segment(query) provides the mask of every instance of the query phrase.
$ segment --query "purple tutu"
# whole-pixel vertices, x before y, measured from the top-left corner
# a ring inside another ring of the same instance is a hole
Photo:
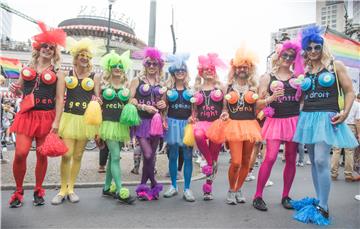
[[[135,127],[135,133],[134,133],[136,137],[143,138],[148,138],[153,137],[150,134],[151,124],[151,120],[153,119],[149,118],[151,119],[142,119],[140,125]],[[162,137],[161,135],[160,137]]]

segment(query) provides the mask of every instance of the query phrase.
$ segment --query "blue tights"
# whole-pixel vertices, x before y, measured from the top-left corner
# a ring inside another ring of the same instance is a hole
[[[331,156],[330,154],[331,146],[323,142],[318,143],[306,145],[309,153],[310,160],[312,164],[312,174],[313,182],[315,189],[317,197],[320,200],[319,205],[326,210],[328,210],[328,199],[330,191],[331,180],[330,173],[330,160]]]
[[[192,161],[192,148],[190,148],[186,146],[180,146],[177,144],[171,144],[173,145],[168,145],[169,149],[169,168],[171,180],[172,184],[174,188],[177,188],[177,184],[176,182],[177,178],[178,164],[177,164],[179,153],[179,148],[182,147],[184,162],[184,190],[186,190],[190,188],[190,184],[192,173],[193,168]]]

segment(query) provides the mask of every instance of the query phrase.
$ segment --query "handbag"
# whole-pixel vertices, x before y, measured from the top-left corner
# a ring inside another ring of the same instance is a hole
[[[339,83],[338,76],[337,76],[335,64],[334,64],[332,60],[331,64],[332,63],[333,68],[336,79],[338,94],[338,104],[340,111],[343,110],[344,110],[344,94],[342,88],[340,88]]]
[[[35,107],[35,103],[34,92],[35,89],[38,85],[38,79],[37,79],[33,88],[30,94],[26,95],[22,100],[20,104],[20,109],[19,113],[23,114],[24,113],[28,112],[30,110]]]

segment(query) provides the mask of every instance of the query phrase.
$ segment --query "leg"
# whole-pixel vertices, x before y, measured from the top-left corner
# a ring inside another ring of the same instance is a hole
[[[110,153],[109,158],[109,162],[106,167],[106,174],[104,187],[104,191],[106,191],[110,190],[111,184],[113,178],[111,170],[111,166],[112,162],[111,164],[112,157]]]
[[[116,191],[119,192],[122,186],[121,178],[120,159],[120,152],[122,145],[122,143],[117,142],[119,141],[114,141],[108,140],[107,143],[110,153],[111,157],[111,161],[109,161],[109,164],[111,164],[111,168],[110,171],[114,180],[116,187]]]
[[[36,189],[40,189],[42,188],[42,184],[44,180],[46,174],[47,168],[47,157],[40,154],[38,150],[39,147],[44,143],[45,139],[45,137],[41,137],[43,138],[36,138],[36,153],[37,159],[35,171],[36,184],[35,191]]]
[[[269,178],[273,165],[276,161],[281,141],[277,140],[267,140],[266,143],[266,152],[265,159],[262,164],[259,171],[258,178],[257,187],[255,195],[255,198],[260,197],[262,198],[263,190],[266,183]]]
[[[229,186],[230,191],[234,192],[238,191],[236,189],[236,183],[238,179],[239,173],[240,168],[242,160],[243,142],[229,142],[229,145],[231,157],[231,163],[228,172]]]
[[[345,177],[347,180],[351,179],[352,181],[354,166],[354,155],[355,149],[353,148],[351,149],[345,149],[345,164],[344,173]],[[357,133],[355,125],[348,125],[351,130],[355,136],[356,138],[356,133]]]
[[[209,147],[209,146],[207,143],[207,141],[205,133],[203,130],[196,130],[194,131],[194,135],[196,143],[196,144],[201,154],[203,155],[209,166],[212,166],[213,162],[211,154]]]
[[[107,161],[109,153],[109,150],[107,144],[105,144],[105,147],[99,151],[99,166],[102,167],[106,166]]]
[[[22,134],[18,134],[17,137],[17,142],[15,150],[15,156],[13,166],[13,174],[15,179],[16,185],[16,190],[20,192],[24,191],[23,190],[23,182],[26,171],[26,160],[31,146],[32,140],[32,138],[28,136]]]
[[[178,165],[178,171],[181,172],[182,170],[182,169],[184,163],[184,159],[183,155],[184,155],[183,151],[183,147],[180,147],[179,150]]]
[[[243,147],[242,154],[241,165],[236,184],[235,192],[239,191],[241,188],[245,180],[248,173],[249,173],[250,163],[251,157],[253,153],[254,145],[256,143],[248,142],[250,141],[247,141],[243,142]]]
[[[318,199],[319,197],[319,186],[317,173],[317,169],[315,163],[315,144],[309,144],[307,145],[306,146],[308,151],[310,162],[311,160],[311,170],[313,182],[317,197]]]
[[[143,155],[143,168],[142,173],[141,184],[146,184],[147,180],[152,176],[154,176],[153,162],[152,149],[151,145],[149,140],[145,138],[140,138],[138,139]]]
[[[331,175],[334,179],[337,178],[338,175],[339,163],[341,151],[341,149],[336,147],[333,147],[331,161]]]
[[[304,163],[304,155],[305,157],[304,145],[302,144],[298,144],[298,149],[299,157],[298,162],[300,163]]]
[[[134,161],[134,167],[132,171],[132,173],[137,174],[139,174],[139,170],[141,159],[141,150],[140,146],[136,146],[134,149],[133,159]]]
[[[74,185],[77,178],[78,174],[80,170],[81,162],[87,140],[76,140],[75,142],[75,146],[73,155],[72,160],[72,164],[70,172],[70,176],[68,188],[68,193],[74,193]]]
[[[211,153],[212,159],[213,162],[217,162],[218,158],[222,145],[223,144],[217,144],[209,140],[209,148]]]
[[[298,143],[292,142],[286,142],[285,145],[285,159],[286,157],[285,163],[286,161],[285,167],[283,173],[283,177],[284,183],[282,197],[288,197],[290,189],[292,185],[295,176],[296,170],[296,154],[298,147]]]
[[[177,144],[171,144],[173,145],[168,145],[169,153],[169,169],[171,180],[172,185],[175,189],[177,188],[177,184],[176,183],[178,167],[177,162],[179,154],[179,145]]]
[[[331,146],[326,144],[327,143],[316,143],[315,146],[315,163],[317,171],[319,187],[319,205],[326,210],[328,210],[328,198],[330,190],[331,181],[330,174],[330,152]]]
[[[184,190],[190,189],[190,185],[192,173],[193,168],[192,159],[193,155],[192,154],[192,148],[186,147],[188,146],[183,146],[182,149],[183,156],[184,162]]]

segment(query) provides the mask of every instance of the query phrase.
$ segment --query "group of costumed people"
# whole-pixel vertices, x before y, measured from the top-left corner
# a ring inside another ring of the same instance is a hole
[[[295,209],[294,218],[301,222],[326,225],[330,223],[328,200],[330,189],[330,150],[333,145],[342,148],[356,147],[358,143],[348,127],[343,122],[349,113],[354,97],[351,81],[343,64],[332,59],[318,26],[304,28],[298,39],[286,41],[277,47],[272,59],[272,70],[261,77],[259,87],[255,81],[258,59],[254,52],[243,46],[239,48],[230,63],[230,70],[226,84],[220,82],[217,73],[219,68],[225,69],[226,65],[217,54],[212,53],[199,57],[198,73],[193,89],[189,85],[190,78],[187,64],[188,54],[169,55],[165,58],[157,48],[147,48],[139,53],[145,69],[129,83],[126,73],[131,67],[130,51],[126,51],[121,56],[113,51],[100,58],[104,73],[102,77],[93,72],[92,57],[103,55],[102,46],[87,38],[77,41],[69,37],[60,29],[47,29],[43,23],[39,23],[42,33],[34,36],[32,61],[22,70],[19,81],[11,85],[11,91],[23,97],[23,102],[11,128],[17,135],[13,172],[17,188],[9,200],[10,207],[20,207],[23,203],[23,182],[26,171],[26,160],[32,140],[36,139],[36,185],[34,191],[34,206],[43,205],[45,192],[42,186],[46,171],[50,137],[63,143],[63,153],[60,167],[61,187],[59,192],[50,202],[55,205],[61,204],[66,198],[74,204],[80,200],[74,189],[86,142],[90,139],[99,138],[105,141],[110,151],[105,181],[102,194],[131,205],[135,200],[128,189],[121,185],[120,153],[122,145],[133,136],[137,138],[143,157],[143,164],[141,182],[136,188],[137,199],[150,201],[158,199],[164,186],[155,180],[155,156],[161,137],[167,142],[169,150],[169,169],[171,184],[163,196],[169,198],[178,194],[177,171],[179,152],[184,156],[184,183],[183,198],[191,203],[196,200],[190,188],[192,172],[192,149],[196,146],[208,164],[201,168],[206,177],[202,190],[204,200],[213,200],[212,187],[218,167],[218,157],[223,143],[229,147],[231,158],[228,173],[229,187],[225,202],[232,205],[246,202],[241,190],[249,170],[256,142],[266,141],[266,155],[259,171],[256,191],[253,200],[253,207],[264,212],[268,209],[263,197],[263,191],[277,157],[280,145],[284,143],[286,163],[283,174],[284,183],[281,202],[285,209]],[[311,170],[316,197],[292,200],[289,195],[296,171],[296,156],[299,143],[307,146],[312,166]],[[66,73],[60,70],[60,46],[66,48],[73,57],[73,69]],[[169,63],[169,79],[165,81],[163,71],[165,62]],[[31,95],[34,103],[29,102]],[[265,117],[265,122],[258,121]]]

